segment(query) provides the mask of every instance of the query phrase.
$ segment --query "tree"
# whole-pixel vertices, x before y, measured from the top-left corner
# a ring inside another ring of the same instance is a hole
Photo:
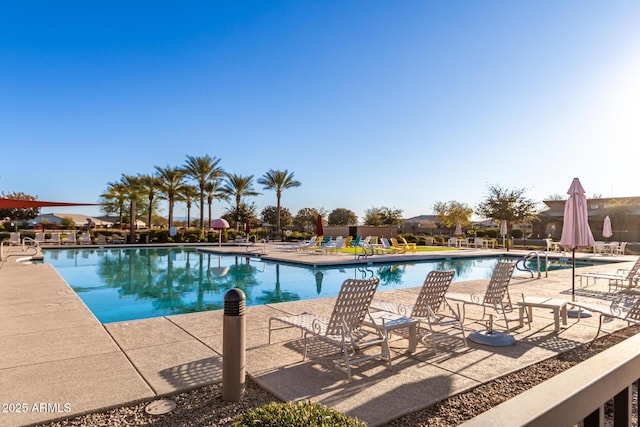
[[[197,182],[199,192],[200,208],[200,218],[199,225],[200,229],[204,229],[204,209],[205,187],[209,181],[218,181],[224,174],[223,169],[218,166],[220,159],[207,155],[200,157],[191,156],[187,155],[187,161],[183,168],[185,174]]]
[[[241,223],[251,222],[256,216],[256,208],[254,203],[249,204],[241,202],[237,207],[233,206],[228,208],[222,218],[226,220],[230,223],[234,222]]]
[[[439,217],[439,225],[446,228],[454,228],[459,220],[462,227],[468,227],[470,223],[470,218],[473,212],[473,209],[462,203],[455,201],[443,202],[439,201],[434,204],[433,209],[434,213]]]
[[[366,210],[364,224],[372,226],[396,226],[401,224],[402,220],[402,209],[397,209],[385,207],[373,207]]]
[[[356,214],[352,211],[345,208],[335,208],[328,216],[328,225],[346,226],[351,225],[356,225],[358,218]]]
[[[11,208],[9,209],[0,209],[0,220],[7,217],[15,221],[24,221],[35,218],[39,214],[40,208]],[[37,200],[37,197],[32,196],[25,193],[19,192],[6,193],[2,192],[2,197],[6,198],[22,200]]]
[[[308,208],[301,208],[293,219],[293,224],[305,231],[315,230],[318,215],[325,216],[324,209]]]
[[[170,229],[173,225],[174,206],[177,197],[182,192],[185,185],[184,181],[185,173],[182,169],[175,167],[167,166],[163,168],[155,166],[156,171],[158,172],[161,183],[160,186],[161,190],[164,194],[164,198],[168,201],[168,226]]]
[[[270,224],[274,224],[277,223],[278,208],[275,206],[267,206],[262,210],[260,215],[263,221]],[[291,224],[293,220],[292,216],[290,212],[287,208],[280,208],[280,218],[279,218],[281,226],[286,226]]]
[[[128,190],[126,185],[121,182],[109,182],[107,185],[107,191],[100,195],[102,208],[102,211],[107,214],[118,214],[120,227],[123,223],[123,217],[125,209],[125,205],[128,195]]]
[[[287,170],[282,171],[270,169],[270,170],[257,180],[259,184],[264,185],[264,189],[269,190],[276,190],[277,201],[276,210],[277,208],[276,220],[276,230],[279,234],[281,230],[281,200],[282,190],[301,186],[300,181],[294,180],[294,174],[293,172],[289,174]]]
[[[235,210],[240,212],[240,205],[243,197],[249,197],[256,196],[260,194],[253,189],[252,185],[253,175],[246,176],[242,176],[234,174],[227,174],[224,187],[221,189],[223,193],[235,200]],[[237,229],[240,221],[237,217],[235,220]]]
[[[161,186],[161,182],[160,178],[156,175],[138,175],[138,182],[141,192],[146,195],[148,202],[147,211],[147,226],[150,227],[152,226],[153,213],[154,207],[154,199],[156,195],[160,190]]]
[[[208,210],[208,229],[211,225],[212,215],[212,204],[214,199],[223,200],[227,200],[228,196],[222,191],[219,179],[214,181],[210,181],[205,184],[204,189],[207,200]]]
[[[194,200],[198,195],[198,187],[191,185],[184,185],[181,191],[177,196],[177,200],[181,201],[185,203],[187,208],[187,218],[186,227],[190,229],[190,224],[191,208]]]
[[[482,217],[500,221],[506,221],[508,225],[517,222],[525,222],[537,217],[536,205],[534,201],[525,197],[525,189],[516,188],[512,189],[507,189],[497,185],[490,185],[485,199],[479,203],[476,209],[476,213]]]

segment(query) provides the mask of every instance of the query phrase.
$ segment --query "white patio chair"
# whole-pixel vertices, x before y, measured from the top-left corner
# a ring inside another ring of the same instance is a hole
[[[77,242],[76,236],[76,232],[72,230],[65,232],[67,233],[67,237],[64,241],[65,244],[75,245]]]
[[[55,245],[60,245],[61,243],[61,233],[56,231],[54,232],[52,232],[51,237],[47,242]]]
[[[595,241],[594,244],[593,249],[593,253],[596,254],[604,254],[606,248],[605,246],[605,242],[603,241]]]
[[[307,355],[307,336],[312,335],[341,348],[343,360],[337,366],[347,373],[348,381],[352,382],[351,366],[359,362],[381,357],[391,366],[389,346],[386,335],[375,329],[371,331],[363,329],[363,324],[367,316],[375,324],[370,318],[369,307],[379,283],[379,277],[368,279],[347,279],[341,286],[332,314],[328,320],[310,313],[304,313],[297,315],[269,318],[269,343],[271,343],[271,331],[294,327],[300,328],[304,341],[303,361]],[[373,354],[366,354],[359,352],[363,348],[381,345],[381,352]],[[285,327],[273,328],[273,321],[284,323]]]
[[[617,255],[624,255],[627,243],[628,242],[621,242],[619,246],[616,248],[614,248],[614,254]]]
[[[406,316],[419,321],[419,329],[422,323],[426,323],[428,330],[421,336],[421,340],[426,346],[426,339],[429,337],[437,355],[436,332],[441,335],[456,329],[460,332],[465,346],[467,345],[464,328],[458,304],[455,310],[445,298],[445,294],[449,288],[456,270],[435,270],[428,273],[416,300],[415,304],[411,306],[384,301],[375,301],[370,305],[374,309],[394,313],[402,316]],[[375,321],[378,321],[378,312],[373,311],[371,315]],[[435,325],[441,327],[438,331],[434,330]]]
[[[509,320],[506,312],[514,311],[508,289],[508,285],[510,281],[515,267],[515,263],[506,261],[500,261],[495,267],[493,271],[492,276],[485,292],[483,295],[474,294],[446,293],[445,298],[449,301],[455,301],[463,304],[462,315],[462,321],[466,316],[465,309],[467,304],[478,306],[483,308],[482,318],[477,320],[483,320],[487,313],[487,308],[498,314],[498,318],[504,319],[507,332],[510,332]],[[494,315],[490,312],[489,317],[489,330],[493,330]]]

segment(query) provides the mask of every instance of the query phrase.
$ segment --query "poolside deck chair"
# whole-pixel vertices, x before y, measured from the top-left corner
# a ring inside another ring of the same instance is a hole
[[[407,251],[411,251],[412,253],[416,253],[417,248],[417,244],[415,243],[408,243],[406,239],[404,237],[400,237],[400,244],[407,248]]]
[[[317,238],[317,236],[312,236],[310,240],[305,242],[302,242],[298,244],[292,246],[292,249],[295,250],[302,251],[316,246]]]
[[[338,236],[334,241],[320,248],[322,250],[326,253],[335,252],[336,254],[338,253],[340,249],[344,247],[345,240],[342,236]]]
[[[389,240],[392,248],[399,253],[405,253],[409,250],[408,249],[407,247],[399,243],[397,239],[395,238],[390,238]]]
[[[594,283],[599,279],[609,280],[609,289],[611,292],[611,288],[630,288],[638,285],[640,278],[640,256],[630,270],[620,269],[615,273],[600,273],[596,272],[592,273],[587,273],[575,274],[580,280],[580,285],[582,285],[582,279],[586,278],[586,287],[589,283],[589,279],[593,279]]]
[[[21,246],[22,244],[22,240],[19,232],[11,232],[10,235],[10,240],[9,238],[10,245]]]
[[[445,298],[449,301],[455,301],[463,304],[462,319],[464,321],[466,315],[465,310],[467,304],[478,306],[483,308],[483,313],[482,318],[476,320],[483,320],[487,313],[487,308],[493,312],[489,314],[489,330],[493,330],[494,313],[498,314],[498,318],[502,318],[504,320],[507,332],[510,332],[509,320],[506,312],[512,312],[514,308],[512,304],[510,295],[508,289],[508,285],[510,281],[515,267],[515,262],[500,261],[495,267],[493,271],[492,276],[485,292],[483,295],[474,294],[446,293]]]
[[[93,243],[89,232],[83,232],[80,238],[80,244],[83,245],[89,245]]]
[[[35,242],[36,242],[40,245],[44,244],[46,240],[45,241],[45,236],[44,232],[41,232],[39,231],[35,233]]]
[[[109,239],[109,243],[114,244],[120,244],[124,242],[124,240],[121,236],[116,234],[112,234]]]
[[[61,243],[61,233],[59,232],[52,232],[51,237],[48,241],[48,243],[56,245],[60,245]]]
[[[107,244],[107,241],[104,235],[100,234],[96,236],[96,244],[100,245],[104,245]]]
[[[617,319],[627,321],[628,325],[640,323],[640,297],[629,307],[626,306],[618,301],[614,301],[610,304],[603,304],[575,301],[570,304],[599,314],[599,326],[596,334],[590,343],[591,344],[596,340],[602,330],[602,326],[604,319]],[[578,316],[578,321],[580,321],[580,316]]]
[[[307,336],[312,335],[341,348],[342,352],[342,360],[337,367],[347,373],[348,381],[352,382],[351,366],[359,362],[376,358],[384,358],[391,367],[390,353],[386,336],[377,329],[372,330],[362,329],[365,318],[370,317],[369,307],[379,283],[379,278],[375,277],[370,279],[347,279],[342,285],[336,300],[332,314],[328,320],[310,313],[281,317],[272,317],[269,321],[269,343],[271,343],[271,331],[275,330],[294,327],[300,328],[304,341],[303,361],[307,355]],[[359,351],[365,348],[381,345],[381,352],[373,354],[365,354]],[[272,328],[275,321],[286,324],[286,327]]]
[[[69,244],[74,245],[77,243],[77,240],[75,231],[68,231],[67,233],[67,237],[64,241],[65,244]]]
[[[437,331],[441,334],[456,329],[460,332],[465,346],[467,345],[466,338],[459,307],[456,303],[455,310],[445,298],[445,294],[449,288],[456,270],[435,270],[428,273],[416,300],[415,304],[411,306],[384,301],[375,301],[370,305],[374,309],[389,312],[419,320],[419,330],[422,323],[426,323],[428,330],[420,339],[426,346],[426,339],[429,337],[437,355],[436,334],[434,326],[445,328]],[[372,318],[377,321],[377,312],[373,311]]]
[[[405,251],[401,248],[393,247],[393,246],[389,241],[387,238],[383,237],[381,239],[382,245],[380,249],[382,253],[402,253]]]

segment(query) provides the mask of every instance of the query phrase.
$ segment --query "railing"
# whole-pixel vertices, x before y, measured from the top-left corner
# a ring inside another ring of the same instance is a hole
[[[563,372],[474,418],[461,425],[465,427],[488,426],[572,426],[583,420],[584,427],[603,426],[605,416],[604,405],[613,400],[613,413],[606,416],[613,418],[613,426],[632,426],[632,395],[633,387],[640,377],[640,335],[635,335]]]
[[[537,265],[537,274],[538,278],[541,278],[540,257],[540,252],[531,252],[519,259],[516,263],[516,268],[520,271],[525,271],[531,273],[531,277],[534,278],[533,270],[525,265],[526,263],[536,257]],[[545,277],[548,277],[548,255],[546,252],[542,252],[545,257]]]
[[[33,239],[29,237],[24,237],[20,245],[22,249],[20,252],[14,253],[9,253],[8,250],[5,256],[5,243],[9,246],[17,246],[9,240],[5,240],[0,243],[0,262],[7,261],[10,256],[16,256],[29,257],[33,255],[38,255],[38,250],[39,244]]]

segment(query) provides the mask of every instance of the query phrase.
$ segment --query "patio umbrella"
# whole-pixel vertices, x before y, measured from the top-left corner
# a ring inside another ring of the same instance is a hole
[[[318,213],[316,225],[316,229],[315,231],[317,236],[323,236],[324,232],[323,229],[322,216],[319,214]]]
[[[250,234],[251,230],[251,226],[250,221],[247,221],[245,225],[245,232],[247,235],[248,236]]]
[[[577,247],[582,247],[594,245],[594,239],[588,223],[587,201],[584,190],[578,178],[574,178],[568,191],[569,197],[565,204],[562,233],[559,244],[564,247],[572,250],[572,300],[575,301],[575,251]],[[569,313],[570,316],[577,317],[578,313]]]
[[[609,215],[604,218],[603,230],[602,234],[605,239],[609,238],[613,235],[612,230],[611,221]]]
[[[219,248],[221,245],[221,237],[222,229],[224,229],[229,228],[229,224],[226,220],[222,219],[216,219],[212,221],[211,226],[213,228],[218,230],[219,240]]]
[[[506,243],[506,237],[508,233],[508,225],[506,220],[503,220],[501,223],[500,233],[503,239],[503,244],[507,249],[508,252],[509,248],[507,244]]]
[[[460,221],[458,221],[456,225],[456,227],[454,233],[455,236],[459,236],[462,235],[462,230]]]

